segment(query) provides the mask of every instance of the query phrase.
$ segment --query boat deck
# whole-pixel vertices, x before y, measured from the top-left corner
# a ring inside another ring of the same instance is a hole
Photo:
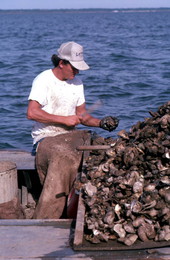
[[[35,168],[35,156],[32,156],[30,152],[18,150],[0,150],[0,161],[10,161],[16,163],[17,169],[20,170],[34,170]]]
[[[21,220],[11,219],[0,219],[0,260],[8,260],[6,259],[17,260],[21,259],[30,260],[37,260],[41,259],[50,260],[56,259],[67,260],[72,259],[76,260],[80,259],[93,260],[123,260],[127,259],[144,260],[148,259],[151,260],[161,260],[166,259],[170,260],[170,247],[149,249],[133,250],[126,249],[128,250],[100,250],[98,245],[94,250],[74,250],[72,246],[74,237],[75,224],[73,220],[69,219],[49,220],[41,220],[25,219]],[[11,161],[16,163],[18,171],[24,171],[30,173],[35,171],[34,158],[29,152],[21,151],[4,151],[0,150],[0,161]],[[30,184],[28,178],[25,178],[27,183],[27,189]],[[26,205],[25,200],[21,202]]]
[[[95,260],[105,259],[109,260],[113,259],[118,260],[132,259],[139,260],[155,260],[170,259],[170,247],[161,248],[136,250],[118,251],[99,251],[101,250],[93,251],[76,251],[72,249],[71,242],[74,236],[73,221],[71,220],[62,219],[60,220],[0,220],[0,259],[6,260],[7,259],[17,260],[22,259],[33,260],[44,259],[49,260],[58,259],[67,260],[71,259],[78,260],[78,259]]]

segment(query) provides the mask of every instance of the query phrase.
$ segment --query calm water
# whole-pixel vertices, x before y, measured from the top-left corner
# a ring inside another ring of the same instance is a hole
[[[50,60],[51,56],[62,42],[71,41],[76,41],[84,46],[85,54],[85,59],[91,68],[89,71],[82,72],[79,76],[83,79],[87,104],[88,108],[98,100],[102,100],[103,104],[92,114],[98,117],[109,115],[118,116],[120,120],[119,128],[113,133],[106,132],[99,129],[90,128],[103,137],[117,137],[117,132],[125,128],[128,132],[130,127],[138,121],[142,121],[149,116],[148,110],[156,111],[159,106],[170,100],[170,12],[166,11],[152,12],[130,12],[92,11],[88,12],[40,11],[0,11],[0,91],[1,95],[0,102],[0,149],[22,149],[30,151],[32,146],[32,139],[30,134],[33,122],[26,119],[27,101],[33,78],[40,72],[53,66]]]

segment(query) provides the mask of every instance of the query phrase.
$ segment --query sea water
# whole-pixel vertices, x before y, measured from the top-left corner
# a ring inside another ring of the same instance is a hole
[[[170,13],[168,9],[154,10],[101,10],[84,10],[24,10],[0,11],[0,128],[0,149],[19,149],[31,151],[32,145],[31,131],[33,122],[26,119],[26,114],[28,102],[28,97],[34,77],[42,71],[47,69],[52,68],[51,57],[54,54],[61,43],[69,41],[75,41],[84,46],[84,57],[86,61],[90,66],[90,70],[81,72],[78,76],[82,79],[84,84],[87,108],[90,109],[93,116],[100,118],[110,115],[118,117],[120,121],[118,128],[114,131],[110,133],[99,128],[85,128],[97,133],[99,136],[117,138],[117,133],[124,128],[128,132],[132,126],[150,116],[149,111],[156,111],[158,107],[170,100]],[[80,124],[79,129],[85,129]],[[94,106],[96,103],[102,105]]]

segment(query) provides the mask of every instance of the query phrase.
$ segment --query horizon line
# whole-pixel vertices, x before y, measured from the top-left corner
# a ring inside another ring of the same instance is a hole
[[[87,10],[91,9],[100,10],[100,9],[105,10],[125,10],[129,9],[131,10],[136,9],[134,10],[139,9],[170,9],[170,7],[126,7],[122,8],[120,7],[118,8],[114,7],[116,8],[106,7],[86,7],[82,8],[9,8],[11,9],[7,8],[0,8],[0,10]]]

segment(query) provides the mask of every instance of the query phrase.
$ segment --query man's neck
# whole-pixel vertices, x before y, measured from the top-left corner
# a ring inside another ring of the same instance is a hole
[[[67,80],[63,78],[62,70],[58,67],[56,67],[52,69],[52,71],[55,77],[56,77],[60,80],[63,81]]]

